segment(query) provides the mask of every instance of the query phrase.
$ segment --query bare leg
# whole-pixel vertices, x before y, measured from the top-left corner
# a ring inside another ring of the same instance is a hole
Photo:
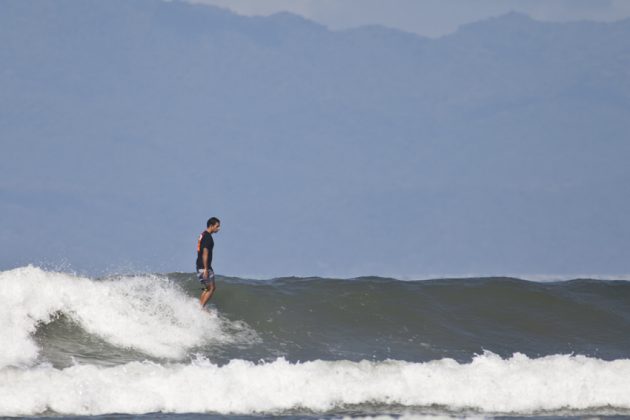
[[[205,307],[205,306],[210,299],[214,293],[215,289],[215,285],[212,281],[208,286],[201,294],[200,299],[200,303],[202,308]]]

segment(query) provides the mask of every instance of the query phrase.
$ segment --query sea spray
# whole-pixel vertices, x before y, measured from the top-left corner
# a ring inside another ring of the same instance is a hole
[[[37,357],[39,350],[32,337],[38,326],[50,322],[60,315],[67,317],[85,331],[119,347],[130,348],[155,357],[178,359],[187,356],[189,349],[208,343],[223,343],[252,338],[255,334],[242,324],[230,325],[215,312],[201,311],[196,300],[188,296],[173,282],[162,276],[137,276],[95,280],[62,273],[47,272],[34,267],[26,267],[0,273],[0,330],[2,334],[2,345],[0,349],[0,366],[23,366],[33,364]],[[229,327],[231,334],[224,332]]]

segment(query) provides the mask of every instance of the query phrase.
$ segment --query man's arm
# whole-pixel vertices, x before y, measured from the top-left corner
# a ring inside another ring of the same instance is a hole
[[[204,247],[202,256],[204,271],[203,276],[204,278],[208,278],[208,272],[209,266],[208,262],[209,258],[209,249]]]

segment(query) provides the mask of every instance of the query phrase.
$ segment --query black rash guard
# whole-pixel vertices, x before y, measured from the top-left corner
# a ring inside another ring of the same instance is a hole
[[[208,249],[208,269],[212,270],[212,261],[214,242],[211,234],[204,230],[199,237],[198,245],[197,249],[198,253],[196,264],[197,270],[204,270],[203,257],[203,250],[204,248]]]

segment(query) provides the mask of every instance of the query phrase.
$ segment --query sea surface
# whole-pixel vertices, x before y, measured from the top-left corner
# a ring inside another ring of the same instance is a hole
[[[92,278],[29,266],[0,272],[0,416],[122,419],[293,418],[541,417],[630,416],[630,282],[622,280],[584,279],[539,282],[507,278],[471,278],[410,281],[373,277],[349,279],[296,278],[253,280],[218,276],[216,294],[206,311],[198,306],[199,285],[193,273],[145,274]]]

